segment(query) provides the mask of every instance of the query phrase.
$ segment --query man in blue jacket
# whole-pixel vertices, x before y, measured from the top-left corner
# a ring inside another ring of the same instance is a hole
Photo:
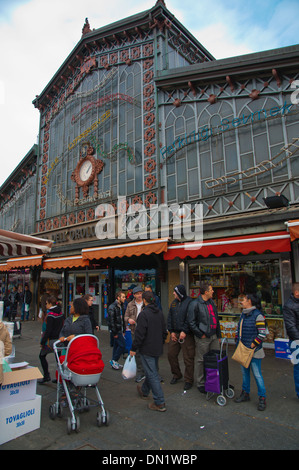
[[[197,387],[201,393],[205,393],[204,366],[203,355],[212,350],[219,350],[219,340],[221,337],[220,325],[216,306],[212,299],[214,291],[211,284],[205,280],[200,283],[200,295],[189,304],[188,311],[188,320],[189,326],[195,337],[196,353],[195,359],[197,363],[198,367]]]

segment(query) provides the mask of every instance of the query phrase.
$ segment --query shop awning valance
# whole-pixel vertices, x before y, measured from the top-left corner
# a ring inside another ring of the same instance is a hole
[[[0,263],[0,272],[5,272],[9,270],[9,269],[7,265],[7,263]]]
[[[286,224],[288,227],[291,239],[292,242],[297,239],[299,239],[299,220],[291,220],[293,221],[286,222]]]
[[[43,268],[44,270],[49,269],[56,269],[77,268],[84,267],[89,265],[89,261],[85,259],[80,255],[76,255],[72,256],[55,258],[50,258],[43,261]]]
[[[0,256],[7,257],[14,257],[25,256],[38,255],[50,252],[52,247],[53,242],[52,240],[44,239],[40,238],[4,230],[0,230]]]
[[[42,263],[43,259],[43,255],[36,255],[34,256],[26,256],[18,258],[11,258],[7,260],[7,270],[22,268],[27,268],[35,266],[40,266]]]
[[[121,258],[125,256],[127,257],[145,255],[149,255],[153,253],[158,254],[166,252],[168,243],[168,237],[163,239],[146,240],[137,242],[125,243],[116,245],[85,249],[82,250],[82,255],[83,259],[103,259],[112,258],[112,259],[117,257]]]
[[[182,259],[189,257],[193,259],[199,256],[207,257],[211,255],[218,257],[225,255],[233,256],[238,253],[244,254],[245,255],[254,252],[261,254],[268,250],[275,253],[286,252],[291,251],[290,238],[290,234],[285,231],[281,232],[275,232],[243,236],[223,238],[219,239],[205,240],[201,243],[197,242],[185,243],[170,245],[169,244],[167,252],[163,254],[165,260],[171,260],[177,257]]]

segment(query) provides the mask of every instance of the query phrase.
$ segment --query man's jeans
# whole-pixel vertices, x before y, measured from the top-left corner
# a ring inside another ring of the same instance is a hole
[[[146,355],[140,354],[142,362],[143,368],[145,372],[146,377],[142,385],[142,392],[147,397],[152,389],[153,398],[156,405],[160,405],[165,403],[164,395],[163,392],[160,381],[160,377],[158,371],[158,357],[154,357]]]
[[[266,392],[261,370],[261,359],[252,358],[250,366],[247,368],[241,366],[243,378],[242,390],[249,394],[250,392],[250,369],[252,370],[254,377],[255,378],[258,390],[258,396],[261,397],[266,397]]]
[[[119,333],[117,338],[112,338],[114,339],[113,346],[112,360],[118,362],[119,359],[121,355],[125,353],[126,349],[126,345],[124,337],[122,333]]]

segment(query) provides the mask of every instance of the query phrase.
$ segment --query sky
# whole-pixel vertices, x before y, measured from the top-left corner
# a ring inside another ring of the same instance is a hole
[[[86,16],[93,30],[149,9],[155,5],[156,0],[112,0],[108,2],[104,0],[40,0],[0,0],[0,183],[0,187],[37,141],[39,129],[39,111],[31,104],[36,95],[40,94],[75,46],[80,40]],[[168,9],[201,43],[216,59],[224,58],[298,44],[299,18],[299,0],[196,0],[164,0]]]

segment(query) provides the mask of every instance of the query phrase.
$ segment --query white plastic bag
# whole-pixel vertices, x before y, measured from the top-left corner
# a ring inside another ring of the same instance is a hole
[[[136,375],[136,361],[135,356],[131,356],[129,354],[125,362],[122,372],[122,377],[125,379],[130,379],[135,377]]]

